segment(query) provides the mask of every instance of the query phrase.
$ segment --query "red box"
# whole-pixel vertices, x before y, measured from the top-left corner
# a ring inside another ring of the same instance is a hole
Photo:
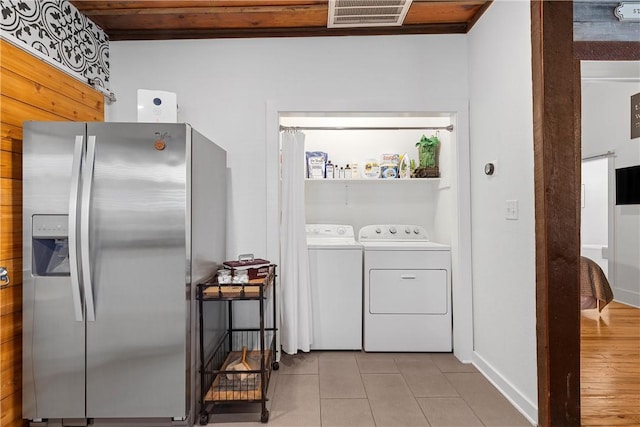
[[[267,260],[258,258],[253,258],[253,255],[240,255],[238,260],[232,261],[225,261],[223,265],[231,269],[234,275],[233,271],[242,270],[246,270],[248,275],[249,280],[263,278],[269,275],[271,263]]]

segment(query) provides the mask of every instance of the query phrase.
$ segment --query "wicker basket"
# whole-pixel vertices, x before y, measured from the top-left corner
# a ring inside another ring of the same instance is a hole
[[[438,165],[433,167],[422,167],[416,168],[413,172],[411,176],[413,178],[436,178],[440,177]]]

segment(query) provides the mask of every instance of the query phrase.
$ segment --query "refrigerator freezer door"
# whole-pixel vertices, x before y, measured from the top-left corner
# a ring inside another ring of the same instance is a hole
[[[23,138],[23,379],[23,418],[80,418],[85,416],[85,323],[76,319],[77,314],[82,315],[77,299],[80,295],[74,292],[68,268],[37,271],[33,254],[46,255],[41,246],[63,247],[65,236],[71,237],[75,227],[67,219],[74,217],[73,212],[69,212],[70,206],[75,206],[70,197],[76,140],[85,133],[85,123],[25,122]],[[49,254],[60,254],[60,251],[52,250]],[[81,149],[75,154],[83,154]]]
[[[89,208],[89,252],[96,320],[87,322],[87,381],[86,386],[87,418],[186,417],[187,333],[188,322],[186,229],[189,218],[187,204],[188,169],[187,164],[187,126],[178,124],[130,124],[88,123],[87,135],[96,139],[93,179],[83,181],[92,185]]]

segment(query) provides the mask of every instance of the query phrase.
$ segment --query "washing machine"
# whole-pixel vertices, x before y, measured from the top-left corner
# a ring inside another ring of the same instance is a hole
[[[311,295],[313,334],[311,350],[360,350],[362,345],[362,246],[356,241],[353,227],[349,225],[321,224],[307,224],[306,228],[311,284]]]
[[[359,241],[363,246],[364,281],[363,310],[363,347],[366,352],[452,352],[451,260],[450,246],[429,241],[426,231],[422,226],[401,224],[366,225],[359,232]]]

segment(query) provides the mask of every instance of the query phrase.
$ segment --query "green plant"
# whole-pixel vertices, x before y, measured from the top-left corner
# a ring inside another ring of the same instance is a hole
[[[433,135],[428,138],[424,135],[422,135],[421,139],[416,143],[416,147],[418,147],[419,153],[419,159],[420,167],[436,167],[436,158],[437,148],[440,143],[439,139],[437,135]]]

